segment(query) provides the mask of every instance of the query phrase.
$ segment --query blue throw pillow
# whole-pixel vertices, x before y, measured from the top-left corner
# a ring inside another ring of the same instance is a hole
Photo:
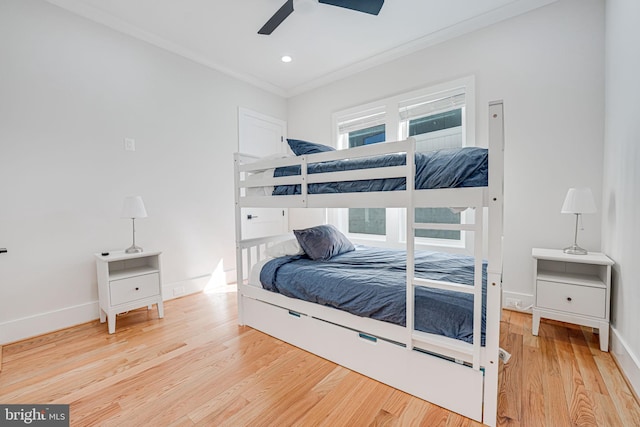
[[[300,245],[306,254],[313,260],[319,260],[326,261],[337,255],[355,250],[353,244],[336,228],[332,225],[328,224],[300,230],[294,230],[294,233]]]
[[[320,144],[310,142],[302,140],[290,139],[286,139],[289,145],[294,154],[298,156],[302,155],[311,154],[330,151],[335,151],[335,148],[328,146]]]

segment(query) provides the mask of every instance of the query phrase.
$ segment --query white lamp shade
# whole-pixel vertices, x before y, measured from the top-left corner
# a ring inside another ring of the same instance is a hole
[[[570,188],[567,193],[564,203],[562,207],[561,213],[581,214],[590,213],[596,213],[597,211],[593,195],[590,188]]]
[[[124,200],[121,217],[126,218],[144,218],[148,216],[144,205],[143,199],[139,196],[128,196]]]

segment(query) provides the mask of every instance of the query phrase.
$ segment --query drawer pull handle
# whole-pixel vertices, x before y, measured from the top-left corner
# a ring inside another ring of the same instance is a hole
[[[572,298],[571,297],[567,297],[567,301],[570,302],[572,301]]]
[[[373,343],[377,343],[377,338],[373,336],[367,334],[361,333],[359,333],[359,338]]]
[[[136,287],[135,290],[138,291],[139,289],[139,287]]]

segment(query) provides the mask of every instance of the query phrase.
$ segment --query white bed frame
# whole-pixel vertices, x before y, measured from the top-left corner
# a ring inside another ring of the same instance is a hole
[[[415,142],[412,138],[402,141],[281,159],[259,160],[238,153],[234,154],[239,324],[254,328],[391,386],[490,426],[496,426],[501,298],[504,142],[502,101],[489,103],[489,187],[425,190],[414,190],[414,165]],[[335,309],[287,297],[246,283],[250,268],[265,256],[266,247],[292,236],[288,235],[242,240],[241,219],[242,207],[300,208],[407,207],[407,236],[415,236],[414,229],[456,229],[474,233],[475,280],[473,287],[415,278],[413,273],[414,263],[415,239],[407,238],[407,327],[357,316]],[[414,286],[434,287],[472,293],[474,297],[474,344],[413,330]],[[307,175],[307,163],[391,153],[406,152],[407,164],[402,166]],[[306,184],[406,176],[407,187],[405,191],[336,194],[307,194]],[[474,224],[414,224],[414,207],[475,207]],[[286,165],[301,165],[302,175],[246,181],[247,173]],[[286,196],[247,196],[249,187],[301,184],[301,194]],[[488,255],[485,347],[480,344],[480,331],[483,247]]]

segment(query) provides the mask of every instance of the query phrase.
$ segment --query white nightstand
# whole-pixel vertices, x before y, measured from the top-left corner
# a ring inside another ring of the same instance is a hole
[[[115,333],[116,315],[131,310],[145,306],[151,309],[153,304],[157,304],[158,315],[161,319],[164,315],[163,307],[161,269],[161,252],[147,252],[128,254],[123,251],[117,251],[104,256],[99,253],[95,254],[97,266],[97,274],[99,293],[100,319],[102,324],[108,319],[108,329],[110,334]]]
[[[533,248],[532,253],[534,260],[534,299],[532,333],[537,336],[539,329],[540,319],[545,318],[592,327],[599,329],[600,347],[602,351],[608,351],[609,335],[611,268],[614,262],[604,254],[591,252],[586,255],[575,255],[565,254],[562,250]]]

